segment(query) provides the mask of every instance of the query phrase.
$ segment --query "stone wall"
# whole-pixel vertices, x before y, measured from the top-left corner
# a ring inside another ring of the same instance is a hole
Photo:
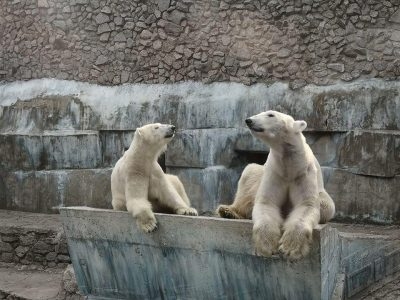
[[[341,1],[315,0],[267,1],[219,0],[153,0],[149,1],[111,0],[16,0],[0,2],[0,80],[12,81],[36,78],[57,78],[112,85],[129,82],[166,83],[190,80],[207,82],[222,81],[241,82],[247,84],[280,80],[290,81],[293,87],[299,87],[308,83],[325,84],[340,81],[349,81],[359,78],[378,78],[397,79],[400,74],[400,3],[396,0],[349,0]]]
[[[39,215],[17,212],[9,212],[0,210],[0,215],[2,219],[0,222],[0,263],[9,263],[26,266],[35,269],[52,268],[56,267],[61,268],[65,268],[70,261],[66,238],[61,225],[57,218],[51,216]]]
[[[65,236],[61,237],[64,233],[60,232],[60,236],[54,235],[54,232],[39,232],[36,230],[29,231],[13,230],[8,230],[0,229],[0,252],[1,254],[0,261],[8,263],[13,263],[27,265],[43,266],[44,268],[51,267],[66,267],[70,261]]]

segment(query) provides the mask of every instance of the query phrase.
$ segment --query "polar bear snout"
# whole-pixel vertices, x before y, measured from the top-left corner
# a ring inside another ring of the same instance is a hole
[[[253,118],[247,118],[245,121],[247,125],[252,131],[259,132],[263,132],[264,130],[261,126],[257,125],[257,123],[253,120],[251,119]]]
[[[167,132],[165,136],[165,138],[170,138],[174,136],[176,128],[174,125],[170,125],[168,128]]]

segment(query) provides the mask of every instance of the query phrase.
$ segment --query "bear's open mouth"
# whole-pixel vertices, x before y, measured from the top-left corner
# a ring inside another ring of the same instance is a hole
[[[174,136],[174,133],[170,133],[170,134],[165,135],[165,138],[170,138]]]

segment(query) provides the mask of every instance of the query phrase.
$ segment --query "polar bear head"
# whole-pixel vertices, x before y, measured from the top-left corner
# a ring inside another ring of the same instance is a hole
[[[142,141],[144,143],[149,147],[150,146],[156,149],[162,149],[171,141],[174,136],[175,132],[175,127],[174,125],[156,123],[152,124],[148,124],[136,129],[135,138]]]
[[[272,143],[281,141],[285,141],[287,137],[297,135],[303,131],[307,127],[307,123],[302,120],[295,120],[289,115],[275,111],[270,110],[253,116],[245,120],[246,124],[252,130],[252,134],[268,143]]]

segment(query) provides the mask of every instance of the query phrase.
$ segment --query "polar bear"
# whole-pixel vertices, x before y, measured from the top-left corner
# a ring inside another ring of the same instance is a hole
[[[196,209],[190,207],[190,201],[180,180],[176,176],[165,174],[157,161],[158,156],[165,151],[167,145],[171,140],[175,133],[175,126],[157,123],[155,124],[149,124],[139,128],[135,132],[133,140],[129,148],[117,162],[112,172],[111,177],[112,205],[114,210],[126,210],[131,213],[136,220],[137,224],[146,232],[151,232],[157,228],[157,223],[153,211],[160,212],[173,213],[183,215],[197,215]]]
[[[321,168],[311,149],[307,143],[302,132],[307,126],[306,121],[295,121],[291,116],[275,111],[267,111],[246,119],[246,123],[251,130],[252,134],[270,146],[270,153],[264,166],[253,164],[248,165],[243,172],[238,184],[238,188],[233,205],[222,205],[218,207],[217,212],[220,216],[228,218],[252,218],[254,223],[253,230],[253,236],[257,254],[268,256],[279,252],[293,260],[301,258],[308,254],[312,238],[312,231],[318,223],[327,223],[335,214],[335,204],[324,188]]]

